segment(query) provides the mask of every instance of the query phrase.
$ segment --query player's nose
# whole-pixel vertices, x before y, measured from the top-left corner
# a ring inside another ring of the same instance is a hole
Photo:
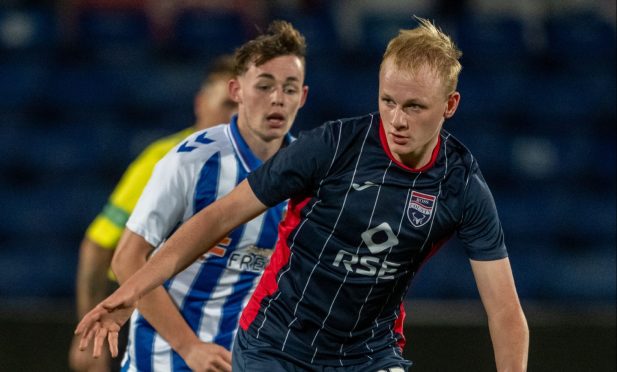
[[[404,117],[404,114],[400,108],[395,108],[392,117],[391,124],[395,129],[400,130],[404,129],[407,127],[407,123]]]
[[[283,106],[284,102],[284,94],[283,89],[282,87],[278,87],[274,89],[273,88],[271,95],[271,102],[273,106]]]

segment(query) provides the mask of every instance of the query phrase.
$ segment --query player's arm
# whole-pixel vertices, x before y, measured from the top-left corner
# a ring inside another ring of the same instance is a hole
[[[99,302],[105,298],[108,293],[110,281],[107,278],[107,270],[112,259],[113,250],[103,248],[98,244],[86,236],[81,243],[76,278],[76,307],[78,319],[80,319]],[[108,361],[104,360],[96,360],[92,359],[91,355],[80,353],[78,349],[79,338],[75,338],[71,345],[69,356],[69,363],[72,369],[77,371],[98,369],[99,370],[106,370]]]
[[[515,286],[511,268],[508,257],[499,260],[487,261],[470,260],[477,286],[488,317],[488,322],[498,371],[502,372],[506,371],[511,372],[526,371],[527,367],[529,340],[529,332],[525,316],[521,307]]]
[[[224,348],[215,344],[201,342],[197,336],[186,322],[166,290],[161,285],[139,300],[138,308],[140,312],[146,319],[183,359],[192,370],[204,370],[213,367],[231,371],[231,353]],[[112,263],[112,268],[120,283],[124,283],[129,277],[146,264],[148,257],[154,248],[141,236],[126,228],[114,255]]]
[[[100,355],[103,342],[107,338],[113,356],[117,355],[117,332],[129,317],[138,300],[151,290],[163,284],[165,280],[181,271],[221,240],[234,228],[264,212],[267,208],[255,195],[246,179],[226,196],[209,205],[191,218],[177,230],[157,253],[146,264],[127,280],[110,296],[98,305],[83,318],[75,331],[82,336],[81,348],[85,348],[94,336],[94,355]]]
[[[76,297],[77,315],[81,318],[108,294],[110,281],[107,277],[107,271],[112,259],[113,253],[113,249],[105,249],[90,239],[86,236],[82,241],[80,248],[79,258],[76,279]]]

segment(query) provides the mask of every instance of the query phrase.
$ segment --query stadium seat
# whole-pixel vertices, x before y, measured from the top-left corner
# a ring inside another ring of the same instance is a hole
[[[30,105],[34,104],[43,93],[42,88],[49,79],[50,69],[44,64],[38,63],[18,62],[12,62],[0,63],[0,98],[0,111],[14,112],[19,111],[24,112]]]
[[[604,73],[591,69],[585,75],[573,74],[562,71],[554,71],[550,73],[539,73],[529,76],[525,85],[525,104],[520,107],[535,125],[530,130],[552,133],[567,128],[571,131],[582,132],[594,132],[595,128],[591,124],[598,118],[605,117],[609,119],[614,118],[616,93],[615,88],[615,72]]]
[[[615,278],[616,274],[616,266],[614,246],[613,240],[612,251],[595,247],[593,243],[586,244],[577,251],[567,250],[551,258],[550,263],[541,268],[545,279],[546,296],[548,300],[575,301],[586,302],[593,301],[598,302],[602,301],[613,306],[615,302],[616,284]]]
[[[154,47],[154,42],[148,17],[144,9],[134,8],[113,8],[109,9],[92,7],[81,10],[78,17],[77,47],[97,60],[105,63],[109,62],[123,64],[129,62],[139,62],[148,60]]]
[[[184,110],[191,114],[194,95],[199,91],[204,72],[203,64],[196,65],[188,64],[174,64],[158,62],[156,63],[144,64],[137,68],[127,69],[119,72],[118,77],[122,84],[123,88],[120,94],[123,105],[139,110],[150,110],[161,115],[163,111]],[[170,123],[178,128],[182,123]]]
[[[384,52],[388,42],[391,38],[397,35],[400,29],[407,29],[413,26],[414,22],[410,12],[409,14],[403,14],[397,13],[393,14],[383,13],[369,13],[363,14],[360,21],[361,31],[360,42],[359,44],[362,49],[362,53],[371,58],[371,63],[375,63],[379,61]]]
[[[305,12],[298,10],[287,9],[283,10],[279,9],[273,11],[271,19],[281,19],[291,22],[304,36],[307,43],[307,56],[309,60],[309,65],[308,69],[311,70],[313,65],[317,63],[327,63],[337,59],[342,48],[333,19],[328,7],[324,7],[324,9]]]
[[[207,60],[223,53],[230,53],[245,41],[247,34],[242,17],[239,13],[232,11],[224,11],[213,9],[185,9],[176,17],[172,38],[172,49],[178,52],[181,56],[185,56],[191,58],[203,58]]]
[[[79,244],[79,240],[62,238],[52,235],[31,235],[33,236],[7,240],[3,242],[0,252],[0,267],[2,267],[2,281],[0,281],[0,298],[31,298],[36,297],[48,299],[69,298],[74,294],[75,268],[77,264],[77,258],[75,251]]]
[[[503,116],[515,113],[520,113],[521,107],[526,101],[525,90],[526,92],[526,76],[521,70],[505,70],[488,74],[473,70],[468,70],[464,69],[460,76],[458,89],[461,94],[461,101],[458,112],[476,116],[482,116],[487,115],[490,117]]]
[[[507,230],[505,231],[506,241],[506,246],[508,250],[509,258],[516,284],[517,292],[521,299],[546,299],[551,297],[552,278],[546,276],[546,265],[560,253],[553,251],[554,242],[545,237],[514,234]]]
[[[6,185],[2,187],[3,205],[4,209],[1,215],[0,235],[22,239],[39,235],[53,236],[59,238],[74,238],[79,239],[88,224],[100,210],[105,203],[117,179],[109,180],[96,173],[96,170],[82,169],[82,172],[62,173],[57,171],[30,183],[23,182],[12,185]]]
[[[610,24],[596,13],[589,11],[579,11],[548,17],[545,22],[546,40],[547,40],[545,52],[549,58],[554,60],[552,66],[568,71],[583,71],[587,72],[598,68],[614,72],[616,59],[615,42],[616,44],[615,25]]]
[[[116,72],[105,65],[101,64],[88,64],[86,65],[68,66],[64,65],[57,68],[52,71],[48,84],[44,85],[45,90],[43,99],[45,103],[62,110],[71,110],[112,109],[121,102],[120,98],[123,90],[127,88],[120,85],[122,81],[115,78]]]
[[[10,59],[14,62],[39,62],[49,59],[59,41],[58,23],[53,9],[41,8],[9,9],[0,9],[0,55],[2,55],[2,59]]]
[[[524,35],[524,25],[521,19],[514,16],[471,16],[463,19],[458,23],[457,36],[456,42],[463,53],[462,62],[466,69],[472,70],[483,73],[501,71],[524,70],[528,64],[529,52]]]
[[[531,183],[527,182],[527,184],[516,189],[504,190],[493,190],[494,199],[497,207],[504,231],[511,237],[523,236],[532,239],[555,235],[558,227],[553,218],[558,210],[557,206],[550,205],[552,200],[549,193],[539,190],[535,190],[531,187]],[[523,180],[519,180],[519,184],[525,183]]]

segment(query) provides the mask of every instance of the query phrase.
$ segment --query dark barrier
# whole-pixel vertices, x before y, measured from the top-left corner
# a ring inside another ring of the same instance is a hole
[[[408,320],[405,325],[407,344],[405,356],[415,362],[410,372],[439,371],[472,372],[495,371],[493,356],[488,329],[485,325],[481,308],[477,304],[455,303],[416,303],[408,311]],[[544,311],[533,307],[528,312],[531,336],[531,344],[528,370],[532,372],[612,372],[616,371],[616,334],[614,305],[600,311],[582,310],[567,312]],[[66,312],[56,310],[54,314],[45,311],[45,316],[35,311],[0,313],[0,371],[67,371],[67,352],[74,326],[70,310]]]

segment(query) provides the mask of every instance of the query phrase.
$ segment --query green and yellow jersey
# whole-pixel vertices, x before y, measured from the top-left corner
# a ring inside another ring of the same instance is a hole
[[[151,143],[128,167],[110,197],[106,205],[86,230],[86,237],[105,249],[115,249],[123,232],[125,225],[148,181],[157,162],[182,140],[194,132],[196,128],[190,127]]]

